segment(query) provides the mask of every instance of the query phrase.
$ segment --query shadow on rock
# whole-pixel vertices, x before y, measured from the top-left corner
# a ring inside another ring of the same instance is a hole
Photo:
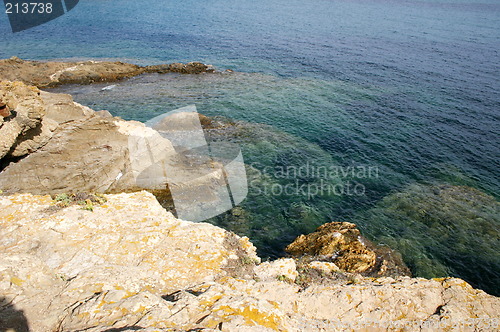
[[[30,331],[28,322],[22,310],[18,310],[9,300],[3,297],[0,297],[0,332],[28,332]]]

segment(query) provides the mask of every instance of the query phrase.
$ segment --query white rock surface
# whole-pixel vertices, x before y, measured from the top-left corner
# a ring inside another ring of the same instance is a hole
[[[259,278],[263,280],[270,279],[283,279],[283,278],[295,281],[298,274],[295,261],[289,257],[284,259],[278,259],[274,261],[270,262],[265,262],[261,264],[255,268],[255,272]]]
[[[329,262],[315,261],[313,261],[308,264],[310,268],[315,269],[324,273],[338,272],[341,270],[340,269],[336,264]]]
[[[54,331],[187,331],[193,329],[232,331],[416,331],[438,331],[456,324],[459,331],[493,331],[498,327],[500,300],[472,287],[460,279],[380,278],[360,278],[354,283],[326,280],[304,288],[288,280],[277,280],[276,275],[298,275],[293,260],[282,259],[255,267],[252,262],[259,260],[253,246],[248,240],[206,223],[194,223],[177,219],[163,209],[150,193],[139,192],[130,194],[106,195],[107,202],[95,207],[93,212],[84,210],[78,205],[61,208],[48,196],[35,196],[27,194],[0,197],[0,331],[8,330],[41,332]],[[247,269],[248,278],[234,277],[236,268]]]

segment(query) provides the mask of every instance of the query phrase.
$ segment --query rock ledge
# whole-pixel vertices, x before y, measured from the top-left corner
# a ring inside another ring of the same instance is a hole
[[[369,329],[373,331],[402,330],[443,330],[454,326],[465,327],[459,330],[493,330],[498,326],[500,299],[475,289],[461,279],[383,278],[358,278],[336,282],[318,282],[303,288],[289,279],[301,277],[292,260],[284,259],[255,266],[259,261],[253,246],[248,240],[206,223],[194,223],[177,219],[163,209],[152,195],[145,191],[129,194],[104,195],[105,200],[90,211],[78,205],[62,206],[50,197],[25,194],[0,197],[0,330],[8,330],[41,332],[52,331],[186,331],[194,329],[208,331],[339,331]]]
[[[40,88],[45,87],[53,87],[64,84],[89,84],[99,82],[112,82],[146,73],[166,73],[171,72],[187,74],[213,73],[215,70],[212,66],[197,62],[191,62],[186,64],[178,63],[142,67],[137,65],[121,62],[97,61],[67,62],[46,62],[22,60],[16,57],[11,57],[13,58],[0,60],[0,80],[21,81],[27,84],[34,85]]]

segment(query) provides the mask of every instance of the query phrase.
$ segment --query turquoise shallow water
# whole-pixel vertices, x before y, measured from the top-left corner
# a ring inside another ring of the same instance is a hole
[[[126,119],[145,121],[166,111],[195,103],[201,113],[211,116],[222,116],[251,123],[244,135],[235,138],[242,146],[254,185],[240,211],[220,217],[213,222],[250,236],[264,256],[281,256],[283,246],[297,235],[330,220],[356,221],[373,240],[389,244],[402,251],[415,274],[426,276],[456,275],[498,295],[500,258],[496,251],[486,249],[467,237],[472,234],[489,247],[500,247],[498,206],[500,153],[499,138],[500,98],[500,5],[496,0],[402,1],[353,0],[271,1],[151,1],[146,4],[133,1],[84,1],[63,17],[34,29],[15,34],[9,32],[6,20],[0,19],[0,59],[12,56],[33,59],[119,59],[141,64],[197,60],[240,72],[231,74],[191,76],[173,75],[146,75],[118,83],[114,89],[102,91],[104,85],[64,87],[56,90],[73,94],[76,100],[95,109],[106,109]],[[364,177],[359,174],[327,177],[326,184],[359,183],[365,188],[362,194],[320,194],[310,197],[298,191],[288,195],[262,191],[293,183],[317,185],[322,179],[318,176],[291,176],[280,179],[270,167],[302,166],[308,164],[317,166],[377,168],[376,176]],[[433,185],[467,185],[492,196],[494,200],[478,199],[467,191],[466,199],[448,199],[449,192],[439,195]],[[448,243],[458,243],[457,255],[434,240],[440,236],[454,239]],[[449,211],[471,211],[463,221]],[[414,196],[418,212],[413,211],[407,199]],[[483,273],[467,273],[475,268]],[[468,229],[467,235],[457,229]]]
[[[466,142],[471,143],[474,132],[461,132],[461,121],[442,127],[449,113],[422,116],[413,113],[407,108],[397,111],[380,107],[380,103],[410,93],[382,87],[355,84],[343,81],[306,78],[284,78],[265,74],[226,73],[211,75],[190,76],[173,74],[141,76],[119,83],[111,90],[101,90],[109,84],[61,87],[55,91],[71,93],[76,100],[95,109],[106,109],[125,118],[143,121],[182,105],[195,104],[201,113],[211,116],[222,116],[243,122],[237,132],[228,134],[228,138],[241,145],[246,163],[250,187],[249,195],[241,207],[209,221],[251,238],[263,256],[277,257],[283,254],[282,248],[300,234],[313,231],[318,225],[331,220],[355,221],[371,239],[402,251],[407,262],[417,275],[428,277],[451,275],[459,276],[491,292],[497,289],[500,258],[496,249],[499,243],[500,206],[495,198],[477,200],[475,192],[469,193],[465,201],[453,196],[449,200],[447,194],[434,196],[434,184],[462,185],[495,191],[495,181],[481,181],[482,174],[495,174],[495,156],[484,156],[476,152],[483,162],[491,162],[488,168],[459,153]],[[452,249],[454,244],[463,243],[460,256]],[[442,243],[448,236],[457,241]],[[494,151],[495,140],[488,143]],[[468,273],[476,263],[475,273]],[[422,185],[415,189],[410,185]]]

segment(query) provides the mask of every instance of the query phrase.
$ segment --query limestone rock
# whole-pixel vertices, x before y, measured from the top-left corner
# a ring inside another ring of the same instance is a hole
[[[71,121],[91,115],[94,112],[90,109],[74,102],[71,96],[63,94],[55,94],[41,91],[36,88],[27,86],[23,83],[19,82],[9,82],[5,81],[0,84],[0,95],[3,102],[11,115],[1,123],[0,136],[2,141],[4,154],[0,154],[0,158],[5,157],[10,158],[21,157],[33,152],[48,143],[60,123]]]
[[[262,280],[275,279],[288,279],[294,282],[298,274],[295,261],[289,258],[287,259],[278,259],[274,261],[270,262],[265,262],[256,267],[255,270],[256,275]]]
[[[105,195],[107,201],[90,212],[75,205],[63,208],[48,196],[34,196],[27,194],[0,197],[0,330],[43,332],[50,331],[174,331],[335,331],[358,330],[382,331],[393,330],[443,330],[465,325],[464,330],[497,330],[500,317],[500,299],[475,289],[460,279],[384,278],[359,278],[356,283],[340,282],[320,282],[304,288],[296,284],[267,277],[258,281],[251,278],[232,278],[226,267],[234,256],[258,261],[253,245],[246,238],[242,238],[206,223],[194,223],[177,219],[163,209],[150,193],[140,192],[129,194]],[[268,276],[287,266],[292,270],[292,260],[286,259],[257,266],[255,270],[267,271]]]
[[[19,82],[6,82],[2,81],[0,84],[0,99],[4,105],[4,109],[9,111],[8,117],[2,117],[2,121],[0,124],[0,159],[11,153],[11,150],[16,149],[15,145],[21,135],[25,137],[31,137],[36,132],[42,132],[42,119],[45,114],[46,108],[40,96],[40,92],[37,88],[31,87]],[[14,152],[14,156],[22,155],[22,152]]]
[[[133,321],[135,309],[140,317],[147,313],[146,308],[157,302],[165,303],[160,296],[201,283],[214,281],[217,276],[227,274],[223,269],[229,258],[239,250],[256,260],[255,248],[243,238],[238,239],[240,245],[230,247],[225,244],[229,233],[220,228],[204,223],[192,223],[176,219],[162,208],[151,193],[139,192],[132,194],[109,195],[104,205],[95,207],[93,212],[83,210],[78,205],[60,209],[49,196],[33,196],[26,194],[0,198],[0,293],[7,298],[16,300],[16,306],[24,309],[29,322],[37,321],[39,328],[33,330],[44,331],[51,330],[59,319],[65,319],[64,312],[73,313],[81,311],[82,317],[71,317],[71,330],[76,329],[75,321],[86,321],[93,319],[95,323],[106,325],[120,319],[120,324]],[[95,308],[93,304],[100,305],[101,311],[88,317],[83,314],[88,307]],[[126,314],[123,310],[115,312],[110,308],[120,306],[127,307],[130,313]],[[135,298],[125,300],[137,294]],[[68,305],[75,305],[68,309]],[[112,306],[114,300],[117,304]]]
[[[327,274],[333,272],[340,272],[340,268],[335,264],[330,262],[314,261],[313,261],[308,264],[309,269],[310,268],[315,269],[323,273]]]
[[[77,103],[73,101],[73,99],[70,95],[66,94],[51,93],[43,91],[41,91],[40,95],[42,99],[46,106],[46,113],[45,118],[48,118],[60,124],[80,119],[94,114],[93,110],[87,107]]]
[[[136,178],[141,171],[156,161],[148,159],[150,154],[159,158],[174,150],[169,141],[163,138],[153,130],[137,122],[128,122],[111,118],[103,118],[97,115],[93,115],[59,125],[48,143],[36,152],[17,162],[11,164],[0,173],[0,188],[7,193],[27,192],[43,194],[51,194],[67,192],[89,191],[96,192],[111,192],[140,189],[137,185]],[[131,150],[130,142],[142,142],[143,149]]]
[[[0,173],[0,187],[7,193],[21,192],[46,193],[53,193],[69,191],[78,188],[82,191],[101,191],[110,187],[114,182],[117,176],[127,165],[127,137],[119,133],[113,121],[106,121],[96,115],[59,126],[58,130],[44,147],[16,163],[12,163]]]
[[[58,126],[57,122],[47,117],[45,117],[37,127],[30,130],[23,135],[19,136],[16,142],[12,147],[8,155],[10,157],[21,157],[26,155],[35,151],[46,144],[50,139]]]
[[[403,262],[400,256],[387,248],[381,247],[376,247],[361,235],[355,224],[344,222],[331,222],[318,227],[316,231],[307,235],[301,235],[285,248],[285,251],[295,256],[301,256],[305,255],[314,257],[321,261],[328,261],[333,263],[342,270],[353,273],[369,273],[376,276],[410,275],[409,270]],[[319,269],[323,270],[324,266]]]
[[[344,222],[331,222],[321,226],[314,232],[308,235],[300,235],[294,242],[287,246],[286,251],[294,255],[306,255],[319,256],[332,259],[335,264],[340,268],[349,272],[364,272],[374,267],[376,260],[376,255],[373,251],[368,249],[362,242],[361,235],[355,224]]]
[[[50,62],[28,61],[13,57],[14,58],[0,60],[0,80],[19,81],[39,87],[52,87],[63,84],[89,84],[97,82],[111,82],[139,75],[146,72],[162,73],[175,72],[187,74],[211,73],[216,71],[212,66],[203,64],[198,62],[191,62],[187,64],[182,64],[178,63],[143,67],[132,64],[120,62],[96,61],[70,62]]]

